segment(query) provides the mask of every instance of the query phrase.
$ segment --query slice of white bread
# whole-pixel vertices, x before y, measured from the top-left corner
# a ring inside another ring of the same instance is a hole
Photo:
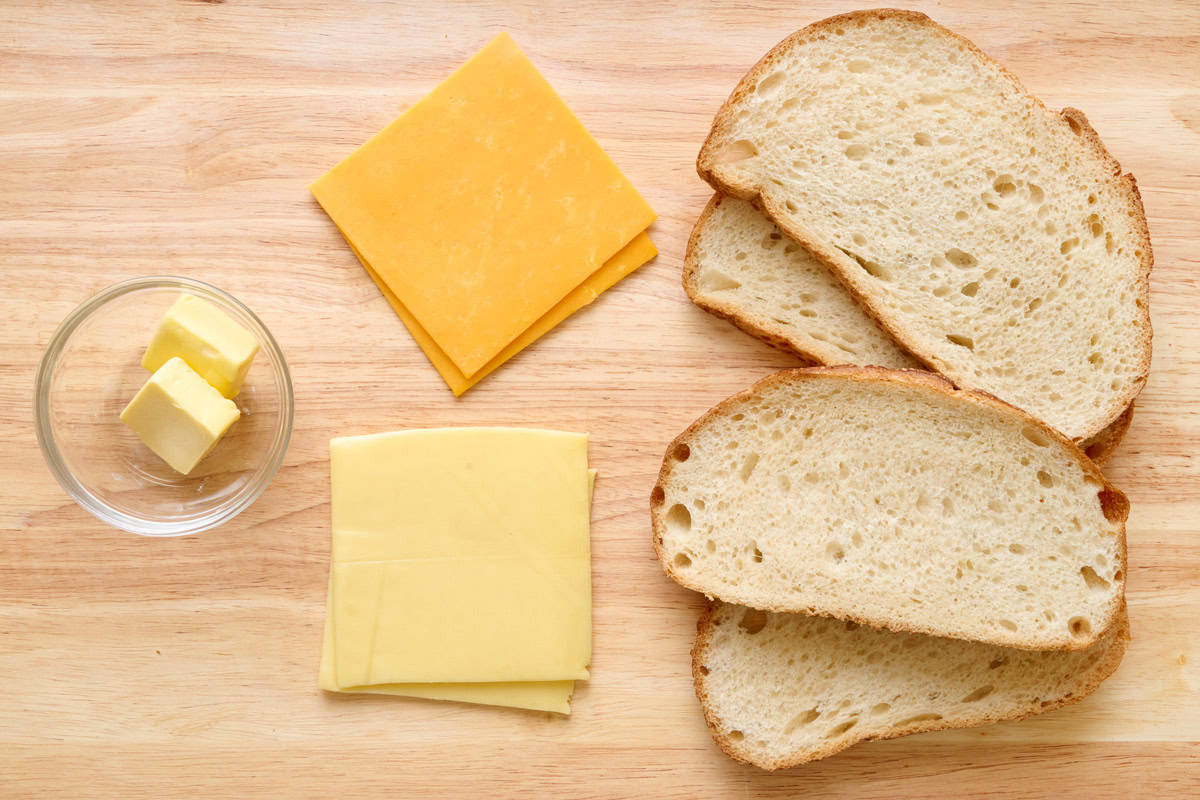
[[[906,349],[961,387],[983,389],[1041,418],[1077,441],[1094,436],[1120,415],[1144,385],[1152,350],[1147,288],[1152,256],[1143,208],[1133,176],[1124,174],[1079,111],[1050,112],[1003,68],[964,39],[915,12],[874,9],[821,20],[786,38],[751,69],[719,112],[698,159],[698,171],[717,191],[754,202],[787,234],[819,258]]]
[[[1080,649],[1090,646],[1113,623],[1125,592],[1127,499],[1072,442],[1026,413],[982,393],[957,389],[932,373],[837,366],[782,371],[717,405],[670,444],[650,500],[654,543],[664,571],[681,585],[720,599],[762,609],[826,615],[876,626],[1032,649]]]
[[[684,261],[683,286],[690,299],[703,309],[729,321],[750,334],[812,363],[828,365],[849,364],[918,369],[923,367],[867,315],[828,270],[801,245],[786,237],[774,224],[745,201],[715,194],[699,217],[689,240]]]
[[[823,264],[744,200],[715,194],[697,220],[687,247],[683,273],[684,290],[699,307],[729,321],[755,337],[811,363],[829,365],[848,364],[920,369],[921,364],[904,350],[865,313]],[[1128,430],[1132,415],[1132,404],[1123,415],[1094,437],[1079,444],[1095,462],[1104,464]]]
[[[861,741],[1017,719],[1074,703],[1093,692],[1119,666],[1130,635],[1123,607],[1116,623],[1092,647],[1077,651],[1030,651],[915,634],[893,633],[821,617],[771,613],[719,602],[702,614],[692,655],[695,689],[714,739],[732,758],[767,769],[784,768],[831,755]]]

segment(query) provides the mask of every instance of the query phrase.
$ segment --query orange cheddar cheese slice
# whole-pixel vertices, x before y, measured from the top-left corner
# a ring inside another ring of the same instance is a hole
[[[511,39],[502,33],[403,115],[311,185],[311,191],[382,286],[386,287],[406,313],[436,346],[467,383],[489,369],[496,359],[649,226],[656,214]]]
[[[657,255],[657,250],[647,234],[642,232],[590,276],[469,378],[463,374],[351,243],[351,248],[368,274],[375,282],[398,316],[455,395],[460,396],[493,371],[582,307],[588,304],[614,284],[646,263]]]

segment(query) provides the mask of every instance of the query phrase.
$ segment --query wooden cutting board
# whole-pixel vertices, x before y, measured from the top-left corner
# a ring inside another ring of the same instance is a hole
[[[690,305],[678,282],[686,238],[710,191],[694,176],[694,157],[714,112],[743,72],[786,33],[849,6],[839,3],[691,2],[207,3],[128,0],[82,4],[8,0],[0,14],[0,492],[0,797],[236,797],[366,796],[779,797],[1179,796],[1200,794],[1200,416],[1195,405],[1200,384],[1200,10],[1194,2],[913,3],[1001,60],[1049,105],[1084,108],[1116,157],[1139,178],[1154,241],[1155,364],[1129,436],[1107,470],[1130,499],[1128,596],[1135,638],[1119,673],[1080,705],[1024,722],[865,744],[828,760],[773,775],[734,763],[712,745],[691,690],[688,653],[701,600],[663,577],[649,543],[647,499],[665,444],[705,408],[792,361]],[[421,701],[324,695],[315,688],[328,558],[328,439],[333,436],[430,425],[532,425],[591,432],[591,460],[600,471],[594,514],[595,678],[579,690],[571,717]],[[416,100],[499,30],[509,30],[661,216],[651,231],[662,255],[464,396],[452,398],[304,186]],[[211,281],[249,303],[278,337],[294,371],[297,429],[283,468],[256,505],[223,529],[178,540],[149,540],[102,526],[67,499],[42,463],[33,434],[31,398],[35,366],[55,326],[78,302],[119,279],[167,272]]]

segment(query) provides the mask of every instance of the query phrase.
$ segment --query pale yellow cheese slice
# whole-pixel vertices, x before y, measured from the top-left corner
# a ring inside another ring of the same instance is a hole
[[[339,687],[416,682],[560,681],[586,677],[591,653],[589,515],[585,435],[548,431],[488,428],[422,430],[338,439],[331,441],[334,674]]]
[[[318,685],[322,690],[336,692],[381,694],[504,706],[570,714],[569,700],[574,690],[574,680],[550,681],[452,683],[443,682],[379,684],[364,686],[339,687],[334,670],[333,599],[331,579],[328,598]]]
[[[570,714],[569,700],[574,690],[574,681],[543,681],[455,683],[436,682],[422,683],[398,683],[338,688],[334,668],[333,641],[333,587],[331,570],[319,675],[319,687],[325,691],[380,694],[513,707]],[[589,500],[598,471],[589,469]]]
[[[629,243],[526,330],[476,373],[468,379],[444,352],[347,238],[347,241],[367,273],[375,282],[396,313],[456,396],[461,395],[493,371],[582,307],[590,303],[610,287],[656,256],[658,251],[644,231],[639,234]]]
[[[309,187],[315,197],[360,254],[465,377],[475,375],[654,220],[654,212],[511,39],[502,33],[415,105]]]

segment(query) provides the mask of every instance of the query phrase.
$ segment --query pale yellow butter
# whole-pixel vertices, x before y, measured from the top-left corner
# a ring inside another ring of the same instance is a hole
[[[240,411],[234,403],[222,395],[180,358],[174,357],[158,368],[121,413],[120,418],[152,450],[176,471],[186,475],[207,454],[226,431],[240,416]]]
[[[154,372],[173,357],[180,357],[197,373],[225,397],[231,398],[237,395],[253,360],[259,349],[259,343],[255,336],[213,304],[196,296],[184,294],[172,305],[161,320],[142,361],[143,368]]]

